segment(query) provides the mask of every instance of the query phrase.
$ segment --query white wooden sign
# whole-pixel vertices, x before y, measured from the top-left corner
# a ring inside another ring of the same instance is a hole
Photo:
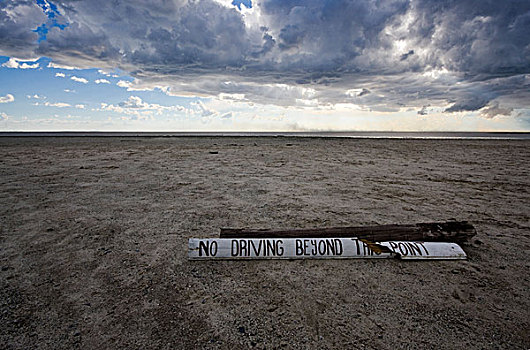
[[[351,258],[392,258],[397,257],[403,259],[466,259],[466,254],[456,243],[430,242],[391,241],[374,244],[355,238],[285,238],[241,239],[209,239],[189,238],[188,258],[193,260],[210,259],[332,259]],[[386,252],[382,251],[380,246],[389,248]]]

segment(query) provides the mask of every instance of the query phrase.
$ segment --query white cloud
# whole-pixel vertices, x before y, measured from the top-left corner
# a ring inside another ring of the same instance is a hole
[[[105,70],[99,69],[98,72],[99,73],[102,75],[109,77],[117,78],[120,77],[116,74],[113,74]]]
[[[146,109],[150,109],[150,105],[147,103],[143,102],[141,98],[137,96],[130,96],[127,101],[120,103],[120,106],[126,108],[135,108]]]
[[[202,101],[198,100],[197,102],[192,102],[191,105],[195,107],[195,109],[199,112],[202,117],[207,117],[216,115],[220,114],[217,111],[205,105]]]
[[[95,80],[95,83],[98,84],[110,84],[110,81],[109,81],[105,79],[99,79]]]
[[[160,89],[170,96],[190,96],[208,97],[215,94],[221,100],[230,100],[234,102],[239,102],[243,101],[252,102],[258,102],[261,104],[273,104],[281,106],[298,105],[297,100],[318,100],[330,103],[328,96],[324,95],[322,91],[314,88],[302,85],[278,83],[271,84],[267,83],[256,83],[241,81],[227,81],[221,77],[198,77],[191,82],[178,84],[168,82],[171,88]],[[145,82],[142,84],[137,84],[145,89],[150,85]],[[329,94],[329,88],[323,92]],[[188,90],[189,94],[183,93]]]
[[[70,79],[74,81],[79,82],[85,84],[89,83],[88,82],[88,80],[84,78],[75,76],[72,76]]]
[[[81,68],[76,67],[72,66],[56,64],[57,63],[50,62],[47,67],[50,68],[58,69],[71,70],[80,70]]]
[[[67,103],[60,102],[54,103],[46,102],[45,101],[44,106],[55,107],[62,108],[67,107],[71,107],[71,105]],[[39,105],[37,102],[36,105]]]
[[[184,107],[179,105],[165,106],[158,104],[151,104],[144,101],[139,96],[131,96],[125,101],[121,102],[117,105],[102,103],[100,110],[110,111],[122,114],[133,115],[139,118],[151,116],[155,114],[160,115],[165,112],[179,112],[189,114],[195,113],[195,110]]]
[[[8,94],[5,96],[0,96],[0,103],[9,103],[14,101],[15,99],[13,95],[12,94]]]
[[[368,89],[364,88],[358,88],[354,89],[350,89],[345,92],[345,94],[351,97],[360,97],[369,94],[370,92]]]
[[[132,84],[132,83],[127,81],[121,80],[116,84],[116,85],[123,88],[130,88]]]
[[[26,97],[29,99],[45,99],[46,97],[41,95],[35,94],[33,95],[27,95]]]
[[[5,121],[9,119],[10,117],[10,116],[3,112],[0,112],[0,121]]]
[[[75,107],[79,109],[85,109],[86,105],[82,104],[76,104]]]
[[[3,67],[15,69],[34,69],[39,68],[39,64],[38,62],[30,61],[24,61],[14,58],[11,58],[1,66]],[[30,62],[32,63],[27,63]]]
[[[220,93],[217,97],[221,100],[226,100],[231,101],[229,100],[234,100],[238,101],[245,100],[245,94],[241,93],[231,93],[233,94],[227,93]]]
[[[61,72],[57,73],[56,72],[55,77],[62,77],[63,78],[67,76],[63,73],[59,73]]]

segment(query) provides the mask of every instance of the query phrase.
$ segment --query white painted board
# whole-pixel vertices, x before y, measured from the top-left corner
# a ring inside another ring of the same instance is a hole
[[[423,260],[427,259],[450,260],[458,260],[467,258],[466,254],[458,244],[445,242],[422,242],[400,241],[388,241],[379,243],[389,248],[397,254],[400,259],[409,260]]]
[[[402,259],[466,259],[465,253],[456,243],[430,242],[411,242],[393,241],[379,243],[395,253],[378,252],[376,247],[372,247],[357,238],[278,238],[248,239],[221,239],[211,238],[207,239],[189,238],[188,258],[193,260],[216,259],[325,259],[364,258],[391,258],[398,257]]]

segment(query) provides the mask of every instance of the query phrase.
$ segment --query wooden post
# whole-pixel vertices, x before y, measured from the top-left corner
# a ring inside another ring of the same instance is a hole
[[[456,221],[451,221],[440,223],[421,223],[405,225],[385,225],[358,227],[344,227],[276,230],[274,229],[247,229],[221,228],[220,238],[322,238],[331,237],[335,238],[354,237],[375,242],[389,241],[393,240],[400,241],[436,241],[461,243],[467,241],[476,234],[476,230],[473,225],[465,221],[460,222]]]

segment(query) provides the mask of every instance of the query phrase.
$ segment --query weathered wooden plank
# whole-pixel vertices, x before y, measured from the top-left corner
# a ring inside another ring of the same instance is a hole
[[[219,239],[213,238],[207,239],[189,238],[188,258],[193,260],[216,259],[334,259],[357,258],[391,258],[398,257],[404,259],[465,259],[466,255],[456,243],[394,241],[375,243],[355,238],[305,238]]]
[[[454,242],[461,243],[467,241],[477,233],[474,226],[466,221],[451,221],[440,223],[422,223],[406,225],[387,225],[351,227],[314,228],[306,229],[285,229],[281,230],[269,229],[249,229],[221,228],[220,238],[305,238],[328,237],[354,237],[367,239],[371,241],[388,241],[392,240],[401,241],[407,241]]]

